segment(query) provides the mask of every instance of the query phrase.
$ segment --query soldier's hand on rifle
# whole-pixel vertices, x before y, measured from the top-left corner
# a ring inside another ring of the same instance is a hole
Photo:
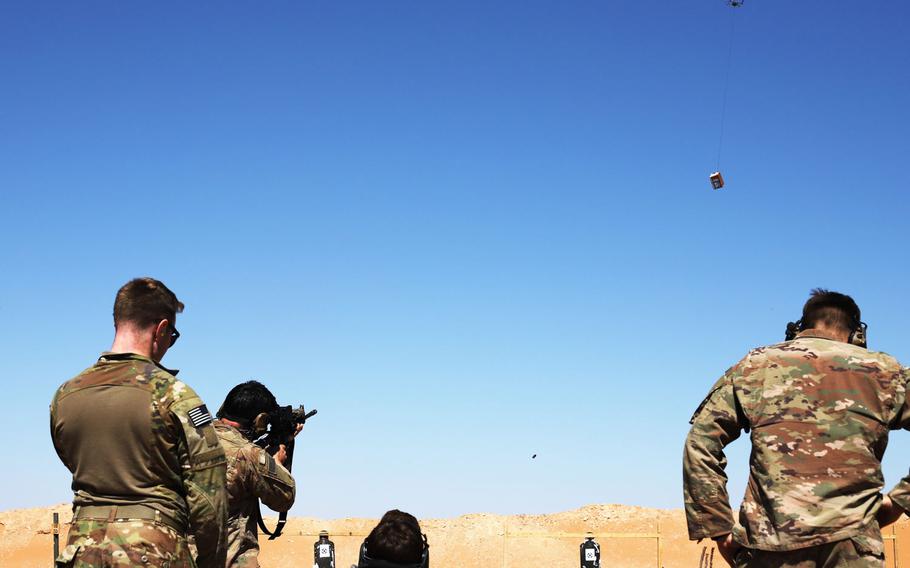
[[[296,424],[296,427],[294,432],[288,435],[286,439],[285,438],[285,442],[289,444],[293,442],[296,437],[302,430],[304,425],[302,424]]]
[[[276,461],[281,464],[285,465],[287,458],[287,448],[285,444],[279,444],[278,450],[273,456]],[[297,424],[294,432],[292,436],[287,440],[289,443],[301,432],[303,428],[303,424]]]

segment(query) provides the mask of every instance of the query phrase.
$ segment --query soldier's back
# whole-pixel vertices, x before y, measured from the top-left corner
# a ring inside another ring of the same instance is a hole
[[[881,465],[890,427],[905,402],[905,386],[899,363],[890,356],[810,334],[789,342],[755,350],[738,365],[733,380],[737,400],[752,432],[751,478],[739,520],[746,532],[744,542],[769,550],[783,550],[835,541],[860,534],[875,521],[871,513],[883,487]]]
[[[188,567],[195,565],[187,545],[187,506],[182,493],[180,460],[178,454],[179,426],[169,414],[170,408],[186,394],[195,400],[195,394],[170,372],[147,358],[133,354],[104,354],[97,363],[61,386],[55,395],[51,407],[51,430],[54,445],[61,459],[73,474],[74,518],[69,530],[66,546],[57,565],[78,567],[149,566]]]
[[[170,373],[146,358],[131,354],[105,354],[96,364],[63,385],[56,394],[51,408],[52,436],[60,457],[73,474],[74,506],[148,504],[179,520],[185,519],[177,446],[179,431],[168,415],[168,410],[182,390],[189,390]]]

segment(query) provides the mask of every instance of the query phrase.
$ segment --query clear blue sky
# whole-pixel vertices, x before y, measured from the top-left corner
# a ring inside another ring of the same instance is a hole
[[[0,10],[0,369],[6,403],[0,436],[5,455],[0,473],[0,510],[70,500],[69,475],[54,454],[48,434],[48,405],[56,386],[84,368],[111,344],[113,292],[131,276],[152,275],[165,281],[185,302],[180,341],[166,358],[214,409],[236,382],[259,377],[284,401],[320,409],[302,437],[296,466],[301,487],[293,515],[375,515],[396,506],[426,517],[474,512],[545,512],[602,502],[681,507],[681,451],[689,416],[718,376],[753,346],[778,341],[814,286],[852,293],[862,306],[872,345],[910,362],[907,232],[910,10],[905,2],[750,1],[737,13],[722,169],[729,186],[715,193],[706,179],[715,166],[731,13],[721,0],[690,2],[425,2],[3,2]],[[896,433],[885,465],[889,486],[909,470],[910,433]],[[732,448],[731,491],[738,502],[744,485],[746,442]]]

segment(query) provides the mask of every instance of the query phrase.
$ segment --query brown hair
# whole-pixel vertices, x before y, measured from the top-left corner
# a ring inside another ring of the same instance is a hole
[[[365,541],[370,558],[398,563],[414,564],[421,561],[424,549],[424,543],[419,524],[414,516],[396,509],[386,512],[378,524],[371,532]]]
[[[178,300],[175,294],[160,281],[149,277],[132,279],[120,288],[116,295],[113,313],[115,328],[124,323],[129,323],[141,328],[146,328],[166,319],[173,325],[177,313],[181,313],[184,308],[184,304]]]
[[[821,323],[828,327],[850,332],[860,327],[861,313],[855,301],[848,295],[819,288],[811,290],[810,298],[803,307],[802,324],[803,328],[807,329],[815,327]]]

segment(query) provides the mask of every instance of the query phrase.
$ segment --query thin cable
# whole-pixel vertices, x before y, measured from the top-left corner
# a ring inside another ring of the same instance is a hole
[[[733,50],[735,33],[735,16],[738,6],[731,6],[731,16],[730,35],[728,55],[722,100],[722,105],[720,127],[720,132],[718,145],[716,171],[720,171],[721,154],[722,150],[724,134],[726,110],[729,87],[732,63]]]

